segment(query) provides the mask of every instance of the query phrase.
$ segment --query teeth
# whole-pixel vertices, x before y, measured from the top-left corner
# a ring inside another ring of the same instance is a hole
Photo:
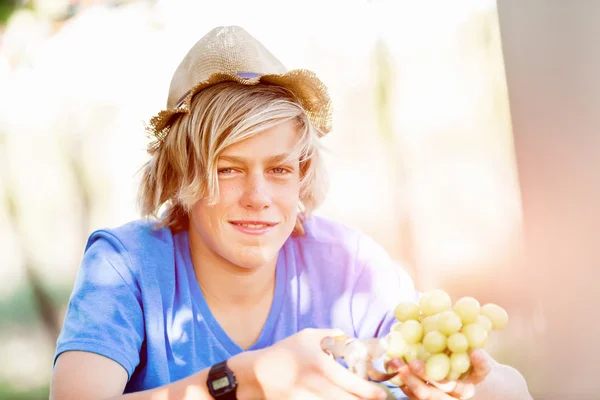
[[[236,225],[240,226],[249,227],[247,228],[257,229],[262,228],[268,226],[265,224],[246,224],[236,223]]]

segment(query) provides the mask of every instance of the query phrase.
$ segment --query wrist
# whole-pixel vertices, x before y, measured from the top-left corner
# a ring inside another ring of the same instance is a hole
[[[257,378],[254,367],[257,351],[245,351],[229,359],[227,363],[228,367],[232,370],[236,377],[237,383],[237,387],[236,396],[238,400],[257,399],[262,399],[263,397],[262,390]]]

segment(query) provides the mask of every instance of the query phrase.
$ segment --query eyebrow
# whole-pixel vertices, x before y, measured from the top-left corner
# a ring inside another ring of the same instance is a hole
[[[237,156],[229,155],[223,155],[218,158],[218,161],[228,161],[232,163],[239,164],[245,164],[249,161],[246,158]],[[285,154],[280,154],[267,157],[265,160],[268,163],[281,163],[290,157],[290,154],[284,153]]]

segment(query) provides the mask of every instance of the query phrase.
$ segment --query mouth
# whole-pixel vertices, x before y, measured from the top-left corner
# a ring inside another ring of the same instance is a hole
[[[233,221],[228,221],[232,226],[243,233],[254,235],[258,235],[265,234],[279,223],[267,221],[249,220],[231,220]]]

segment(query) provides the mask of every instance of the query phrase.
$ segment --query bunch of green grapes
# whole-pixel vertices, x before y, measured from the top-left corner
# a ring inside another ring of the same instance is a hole
[[[508,324],[508,315],[502,307],[490,303],[482,306],[474,297],[462,297],[453,306],[450,296],[445,292],[438,289],[423,294],[418,303],[400,303],[395,310],[396,323],[392,327],[387,337],[388,346],[386,354],[386,361],[392,358],[402,358],[407,364],[417,359],[424,361],[428,379],[436,382],[444,379],[455,380],[465,377],[471,370],[469,354],[470,350],[485,347],[491,331],[503,329]],[[399,386],[403,383],[397,377],[392,379],[391,383]]]

